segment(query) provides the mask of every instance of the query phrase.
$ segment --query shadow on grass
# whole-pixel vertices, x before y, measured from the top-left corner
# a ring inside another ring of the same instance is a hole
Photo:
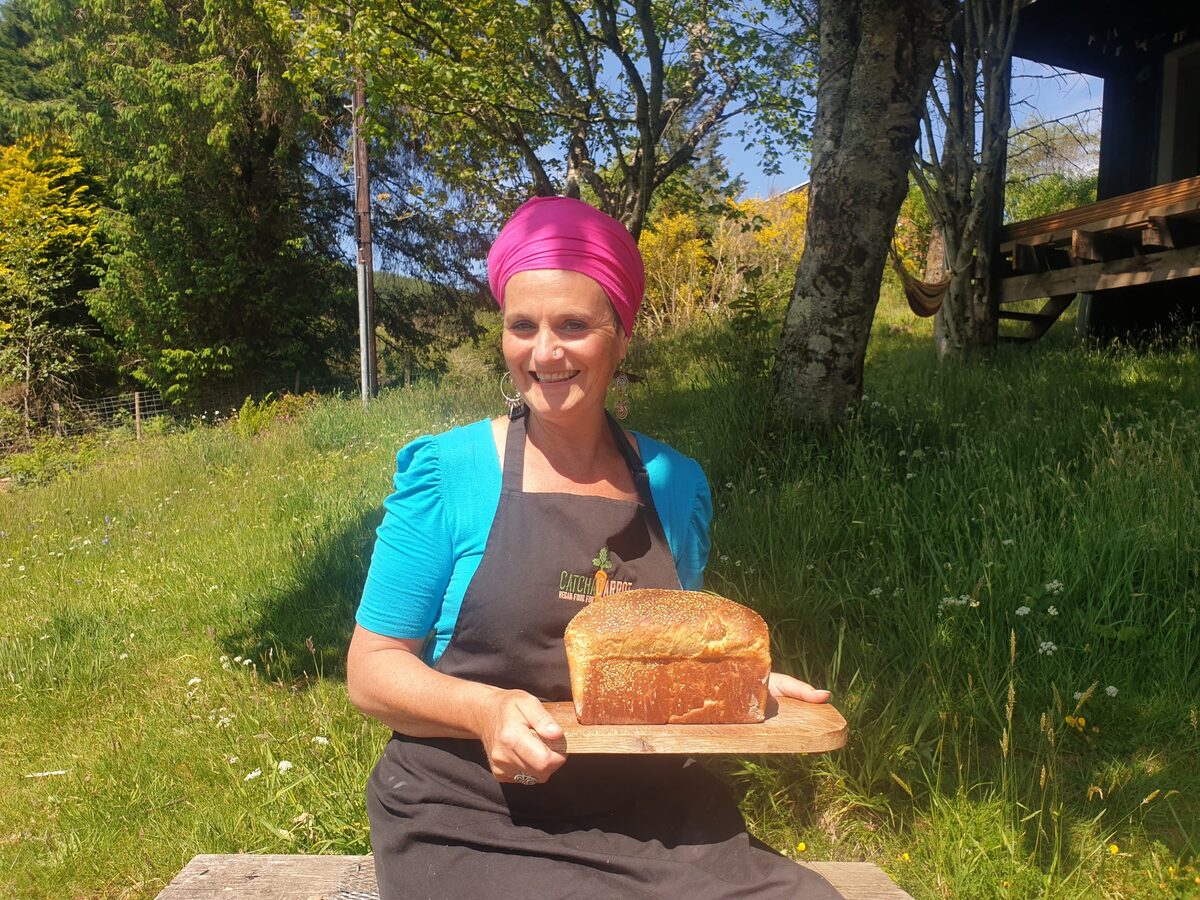
[[[290,581],[291,588],[256,604],[259,615],[246,627],[221,638],[226,654],[244,653],[250,646],[262,673],[267,677],[301,689],[316,679],[345,679],[346,653],[354,625],[354,614],[362,590],[377,528],[383,512],[381,507],[364,513],[308,548]]]

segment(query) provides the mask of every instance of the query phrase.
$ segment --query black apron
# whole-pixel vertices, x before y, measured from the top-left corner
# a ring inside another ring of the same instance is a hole
[[[749,898],[835,898],[839,896],[828,883],[749,836],[731,795],[705,768],[682,756],[573,755],[546,783],[530,786],[497,783],[479,740],[414,738],[394,733],[368,783],[367,801],[380,898],[599,898],[650,897],[726,900]],[[563,635],[567,622],[597,591],[597,571],[605,571],[601,593],[644,587],[679,587],[678,576],[653,503],[647,473],[614,419],[608,422],[633,476],[640,502],[556,493],[524,493],[522,479],[527,430],[520,416],[509,422],[500,501],[479,567],[466,592],[452,638],[434,667],[443,673],[504,688],[525,690],[546,702],[571,699]]]

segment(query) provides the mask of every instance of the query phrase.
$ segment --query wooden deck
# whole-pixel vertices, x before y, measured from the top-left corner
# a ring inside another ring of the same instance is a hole
[[[1025,340],[1034,340],[1044,332],[1079,293],[1106,290],[1200,276],[1200,175],[1058,213],[1007,225],[999,233],[999,270],[996,274],[1001,318],[1028,322]],[[1004,310],[1004,305],[1037,298],[1051,298],[1039,313],[1017,313]]]
[[[218,897],[233,900],[378,900],[372,856],[217,854],[196,855],[158,896],[158,900],[213,900]],[[813,862],[803,864],[824,876],[847,900],[912,900],[911,896],[896,886],[886,874],[875,865],[863,862]]]

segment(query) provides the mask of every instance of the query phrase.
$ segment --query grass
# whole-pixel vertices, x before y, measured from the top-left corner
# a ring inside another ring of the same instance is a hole
[[[933,360],[929,328],[889,298],[881,307],[867,365],[867,398],[833,439],[787,432],[771,420],[749,348],[726,331],[690,332],[641,350],[632,423],[698,457],[711,478],[716,509],[708,587],[760,608],[773,626],[777,665],[831,688],[852,729],[846,749],[824,757],[722,761],[756,833],[797,858],[873,859],[917,897],[1200,895],[1194,861],[1200,846],[1200,678],[1196,608],[1200,595],[1200,368],[1195,347],[1098,350],[1077,345],[1065,321],[1033,348],[1003,347],[992,362],[939,368]],[[222,427],[115,442],[49,481],[1,495],[0,532],[0,895],[20,897],[151,896],[196,852],[367,852],[363,783],[388,735],[353,712],[344,697],[344,649],[396,449],[413,436],[500,411],[489,387],[392,391],[366,411],[353,400],[326,399],[302,417],[254,435]]]

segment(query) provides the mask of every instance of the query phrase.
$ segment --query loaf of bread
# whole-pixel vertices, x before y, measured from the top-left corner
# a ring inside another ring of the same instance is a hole
[[[757,613],[728,599],[711,594],[678,590],[638,589],[601,597],[579,611],[565,629],[565,642],[577,720],[583,724],[657,724],[752,723],[764,721],[770,668],[769,637],[766,623]]]

